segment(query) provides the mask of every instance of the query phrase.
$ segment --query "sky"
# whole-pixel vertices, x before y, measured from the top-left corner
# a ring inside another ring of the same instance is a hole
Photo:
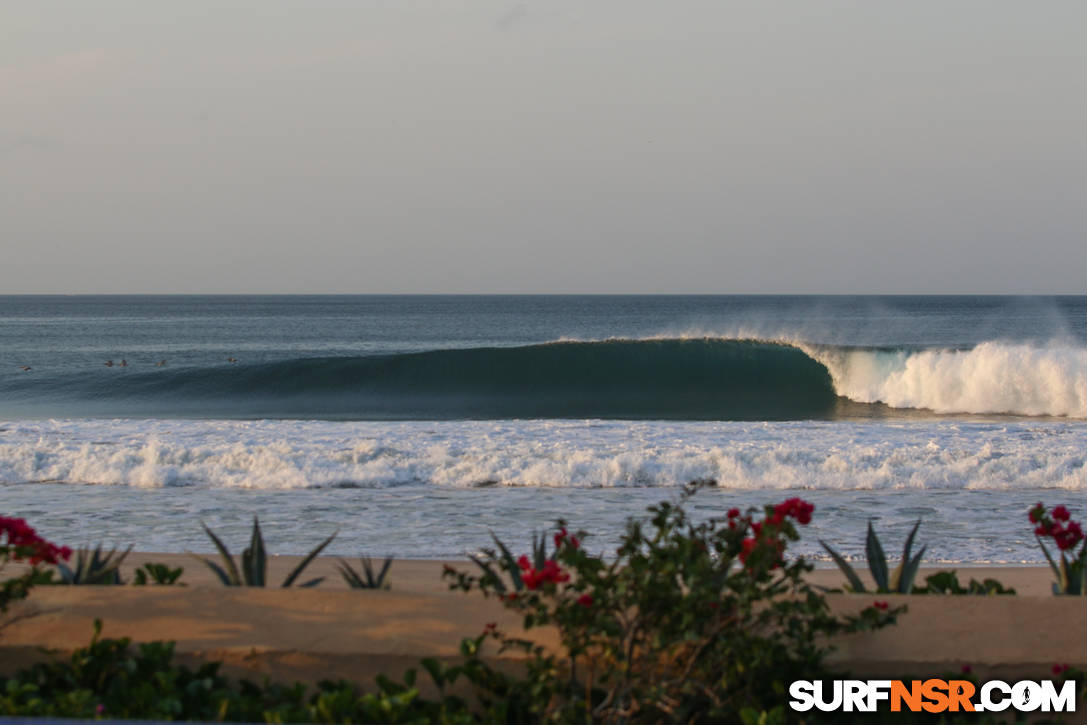
[[[0,293],[1087,293],[1087,2],[1055,0],[1042,5],[1014,0],[809,1],[649,0],[370,0],[366,2],[37,0],[0,6]]]

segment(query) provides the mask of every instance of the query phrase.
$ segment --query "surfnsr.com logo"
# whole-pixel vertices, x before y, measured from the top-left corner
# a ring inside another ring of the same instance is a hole
[[[1051,680],[1034,681],[1024,680],[1011,683],[999,680],[991,680],[977,685],[967,680],[904,680],[800,680],[792,682],[789,689],[789,705],[794,711],[805,712],[815,709],[826,712],[873,712],[881,710],[895,712],[998,712],[1010,709],[1022,712],[1076,712],[1076,684],[1072,679],[1058,683]]]

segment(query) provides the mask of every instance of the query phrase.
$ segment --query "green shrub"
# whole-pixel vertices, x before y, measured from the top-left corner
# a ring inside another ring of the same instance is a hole
[[[526,629],[549,625],[558,629],[563,651],[553,652],[490,627],[487,634],[505,650],[514,649],[528,655],[526,679],[516,685],[522,719],[543,722],[783,722],[791,717],[786,710],[787,686],[793,679],[813,679],[825,675],[826,635],[877,628],[892,623],[901,609],[870,606],[854,617],[840,618],[831,614],[825,597],[802,578],[813,568],[804,559],[785,560],[785,546],[799,537],[795,525],[809,522],[813,507],[799,499],[791,499],[761,512],[732,510],[725,517],[694,524],[680,504],[662,503],[651,508],[648,524],[632,519],[613,558],[590,554],[583,548],[584,531],[572,536],[561,521],[554,537],[555,551],[541,562],[526,555],[516,559],[502,542],[478,556],[479,576],[451,569],[444,572],[454,589],[482,592],[521,614]],[[700,487],[689,486],[683,501]]]
[[[954,570],[940,572],[926,577],[926,586],[913,589],[913,594],[956,595],[1016,595],[1015,588],[1006,587],[1000,582],[991,578],[987,578],[980,582],[972,578],[965,588],[958,580],[957,574]]]
[[[183,567],[172,568],[165,564],[159,563],[146,563],[135,571],[133,584],[139,586],[146,586],[149,582],[158,585],[172,585],[185,586],[177,583],[183,572]]]

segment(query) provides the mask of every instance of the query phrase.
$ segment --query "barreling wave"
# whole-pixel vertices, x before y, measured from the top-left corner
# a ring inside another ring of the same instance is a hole
[[[98,407],[124,413],[145,407],[156,414],[219,413],[236,416],[387,418],[571,418],[794,419],[829,415],[837,401],[827,369],[796,347],[785,344],[740,340],[670,340],[563,342],[508,348],[449,349],[406,354],[300,359],[260,364],[165,370],[117,375],[90,374],[52,382],[48,388],[61,398],[90,400]]]
[[[257,364],[122,372],[97,370],[84,375],[16,376],[0,383],[7,404],[23,402],[54,414],[81,414],[225,417],[408,419],[594,418],[704,420],[789,420],[894,415],[913,408],[941,413],[1087,417],[1087,350],[1070,344],[1044,346],[989,342],[966,349],[867,348],[815,345],[791,340],[705,338],[569,341],[505,348],[444,349],[418,353],[298,359]]]

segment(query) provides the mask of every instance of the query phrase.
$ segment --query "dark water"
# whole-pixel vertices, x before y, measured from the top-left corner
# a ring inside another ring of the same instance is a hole
[[[1073,377],[1083,374],[1077,355],[1087,339],[1087,297],[479,296],[318,296],[102,297],[0,297],[0,416],[146,416],[332,419],[581,418],[711,420],[829,419],[887,415],[888,403],[900,412],[932,408],[942,412],[1077,415],[1079,400],[1049,401],[1056,379],[1043,391],[1010,398],[1000,389],[965,402],[946,401],[945,389],[966,367],[983,368],[999,379],[1002,365],[1063,365]],[[942,358],[924,380],[932,395],[917,394],[897,384],[907,369],[929,361],[909,358],[927,350],[964,355],[987,343],[1002,346],[976,353],[977,360]],[[1043,360],[1029,359],[1022,346],[1042,351]],[[859,376],[861,370],[885,376],[875,383]],[[1056,339],[1064,346],[1056,353],[1045,351]]]

